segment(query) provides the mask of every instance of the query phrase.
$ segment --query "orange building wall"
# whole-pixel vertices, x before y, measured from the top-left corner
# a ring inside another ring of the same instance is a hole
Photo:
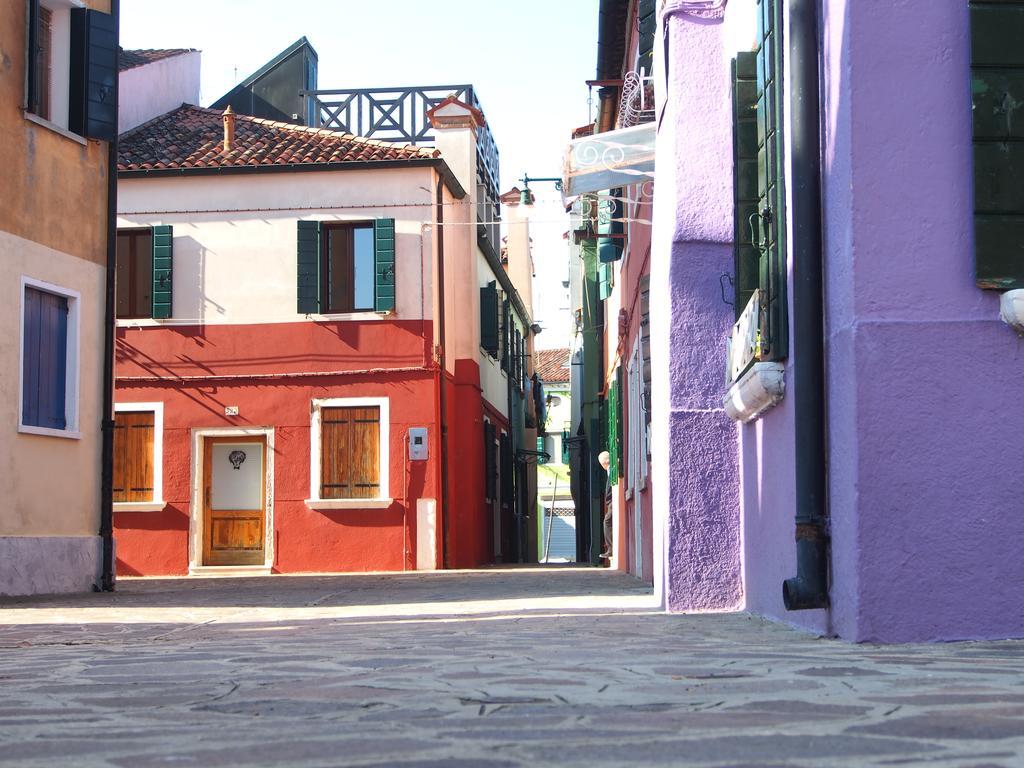
[[[24,117],[26,69],[27,4],[21,0],[4,0],[0,17],[0,137],[0,162],[5,182],[0,215],[0,229],[68,254],[100,264],[106,261],[106,178],[107,144],[96,140],[77,141]],[[110,0],[87,0],[85,6],[109,13]]]

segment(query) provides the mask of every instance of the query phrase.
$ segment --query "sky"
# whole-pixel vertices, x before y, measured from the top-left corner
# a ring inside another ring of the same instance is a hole
[[[285,3],[275,0],[121,0],[121,43],[124,48],[196,48],[202,51],[201,104],[207,106],[304,34],[319,53],[319,88],[416,86],[472,83],[501,153],[501,191],[516,185],[525,172],[532,177],[561,176],[562,158],[571,130],[591,121],[587,80],[595,77],[598,0],[433,0],[301,0]],[[545,330],[537,338],[538,348],[568,346],[571,319],[562,311],[562,280],[567,279],[567,245],[562,236],[569,224],[552,184],[533,185],[538,202],[530,214],[535,266],[534,314]]]

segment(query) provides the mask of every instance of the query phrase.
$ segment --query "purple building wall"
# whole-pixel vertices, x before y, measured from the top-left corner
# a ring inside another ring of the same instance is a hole
[[[654,448],[665,448],[666,574],[668,605],[673,609],[729,607],[744,591],[747,610],[853,641],[893,642],[1024,636],[1024,503],[1020,488],[1024,410],[1024,344],[998,318],[998,295],[974,287],[968,10],[964,0],[885,4],[822,0],[823,66],[822,102],[832,584],[830,611],[786,612],[781,601],[781,580],[794,574],[794,391],[753,425],[736,428],[722,421],[724,342],[732,314],[719,297],[717,278],[732,268],[731,133],[728,56],[733,19],[694,18],[670,0],[662,22],[669,32],[670,77],[659,96],[666,109],[659,133],[653,254],[672,254],[654,261],[651,286],[664,285],[665,336],[652,338],[671,358],[655,381],[655,403],[671,414]],[[752,3],[733,0],[727,13],[747,12]],[[743,585],[736,583],[741,537]]]
[[[852,0],[828,0],[826,18],[828,41],[825,170],[827,269],[833,519],[837,505],[843,517],[834,550],[840,577],[855,572],[855,587],[836,601],[835,626],[842,636],[858,640],[903,641],[1024,636],[1024,557],[1024,503],[1020,485],[1024,415],[1024,345],[998,317],[998,294],[976,289],[973,277],[973,215],[969,20],[967,3],[961,0],[887,5],[883,13]],[[848,466],[836,483],[836,465]]]
[[[658,158],[651,273],[652,341],[657,349],[670,349],[670,355],[653,355],[654,413],[668,413],[668,419],[653,419],[655,507],[666,516],[660,521],[666,536],[665,598],[670,610],[727,610],[742,607],[739,496],[739,478],[736,471],[736,429],[723,410],[722,398],[724,339],[732,323],[730,308],[721,301],[720,275],[731,270],[731,172],[723,174],[720,169],[732,167],[729,139],[706,130],[708,125],[730,125],[729,81],[718,76],[723,53],[716,36],[705,27],[669,20],[670,50],[688,52],[672,59],[669,79],[659,93],[659,109],[665,108],[656,148]]]

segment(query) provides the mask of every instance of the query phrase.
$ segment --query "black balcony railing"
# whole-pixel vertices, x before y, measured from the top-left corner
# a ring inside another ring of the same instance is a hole
[[[308,107],[305,114],[313,115],[316,127],[340,130],[360,136],[386,141],[403,142],[414,144],[430,144],[435,140],[433,129],[426,115],[427,111],[450,95],[482,111],[471,84],[414,87],[374,88],[303,91]],[[478,181],[484,188],[486,199],[480,201],[496,208],[499,192],[499,152],[488,125],[477,130]],[[488,216],[478,216],[486,222]]]

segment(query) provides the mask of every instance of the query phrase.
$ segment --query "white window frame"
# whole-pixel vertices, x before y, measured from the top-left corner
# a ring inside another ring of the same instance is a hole
[[[390,493],[389,474],[390,448],[390,429],[389,398],[385,397],[320,398],[312,400],[310,439],[310,496],[305,502],[308,507],[315,510],[358,509],[381,509],[390,507],[395,500],[391,497],[340,499],[324,499],[320,497],[321,453],[322,424],[321,419],[322,409],[326,407],[378,407],[380,415],[379,444],[379,488],[381,493]]]
[[[163,438],[164,406],[163,402],[134,402],[130,403],[115,403],[114,409],[115,413],[154,412],[153,467],[153,497],[152,501],[128,502],[113,502],[113,511],[156,512],[162,511],[166,506],[163,495]]]
[[[80,356],[80,312],[81,296],[80,292],[37,279],[21,275],[21,294],[18,371],[19,378],[18,391],[18,433],[74,439],[81,439],[79,428],[79,378]],[[68,321],[65,366],[65,429],[57,429],[24,424],[24,401],[25,318],[25,298],[27,287],[66,298],[68,302]]]

